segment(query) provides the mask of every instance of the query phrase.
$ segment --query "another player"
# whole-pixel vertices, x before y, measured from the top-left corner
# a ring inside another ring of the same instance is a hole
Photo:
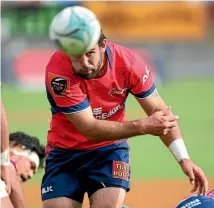
[[[1,170],[0,189],[0,194],[1,204],[3,208],[12,208],[13,206],[10,200],[9,195],[11,192],[11,184],[12,178],[11,180],[10,164],[9,145],[9,135],[8,124],[6,114],[2,101],[0,101],[1,107],[1,149],[0,158]]]
[[[176,207],[177,208],[194,208],[192,207],[197,208],[213,208],[214,206],[214,190],[213,190],[208,193],[207,194],[206,196],[202,195],[193,195],[180,202]]]
[[[159,95],[152,78],[152,72],[150,66],[141,59],[130,49],[107,41],[102,32],[98,43],[92,50],[80,56],[68,56],[62,52],[58,51],[51,57],[46,69],[46,81],[47,97],[51,106],[52,120],[48,134],[46,166],[41,188],[43,204],[43,208],[81,207],[83,197],[86,191],[92,208],[121,208],[124,201],[126,193],[130,188],[129,182],[130,178],[130,169],[129,146],[126,139],[139,135],[149,134],[159,136],[163,142],[170,150],[191,182],[194,186],[193,192],[198,188],[200,193],[205,194],[207,190],[207,180],[203,172],[189,157],[177,123],[178,116],[174,115]],[[125,107],[128,94],[134,95],[144,111],[149,116],[143,120],[125,121]]]
[[[23,132],[13,132],[15,133],[10,133],[9,137],[10,147],[10,151],[11,161],[16,169],[17,174],[20,176],[21,181],[25,182],[26,181],[32,178],[35,173],[37,172],[38,168],[44,168],[45,149],[43,145],[41,145],[39,140],[37,137],[31,136]]]
[[[43,146],[40,143],[38,138],[31,136],[23,132],[13,132],[15,133],[10,133],[9,138],[10,153],[12,165],[11,164],[12,183],[12,187],[10,197],[10,199],[12,203],[15,208],[24,208],[25,206],[25,201],[21,182],[24,182],[32,178],[35,173],[37,172],[38,168],[43,168],[44,164],[45,150]]]

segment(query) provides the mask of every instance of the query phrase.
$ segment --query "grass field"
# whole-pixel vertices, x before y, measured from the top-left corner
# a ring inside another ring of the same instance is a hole
[[[174,112],[180,116],[179,124],[180,124],[190,154],[199,165],[204,169],[208,176],[214,176],[214,163],[212,158],[214,158],[214,127],[213,129],[214,115],[213,111],[214,103],[214,79],[209,79],[207,80],[194,80],[178,81],[168,84],[163,87],[159,87],[159,92],[169,105],[171,105]],[[3,84],[2,93],[2,98],[5,104],[8,115],[9,125],[11,132],[21,130],[33,135],[38,136],[45,145],[46,140],[46,135],[49,125],[50,118],[49,105],[47,101],[45,92],[41,93],[24,93],[14,87],[4,86]],[[130,139],[131,151],[132,179],[151,178],[149,179],[174,178],[180,178],[184,176],[171,154],[164,146],[161,142],[158,137],[148,136],[141,137]],[[127,103],[127,119],[136,119],[144,116],[143,112],[134,98],[130,96]],[[41,171],[31,182],[39,182],[44,171]]]
[[[174,158],[164,145],[163,145],[158,137],[148,136],[140,136],[129,140],[131,147],[132,187],[131,185],[131,192],[127,194],[126,203],[130,208],[140,208],[144,207],[151,208],[168,208],[172,207],[190,193],[191,188],[189,184]],[[205,80],[182,80],[167,84],[163,87],[159,87],[159,92],[169,106],[171,104],[173,112],[180,116],[179,123],[183,133],[189,152],[192,157],[204,170],[210,180],[210,189],[214,187],[214,126],[213,128],[214,118],[213,108],[214,106],[214,78]],[[39,137],[45,145],[47,132],[51,116],[48,103],[45,92],[41,93],[29,93],[23,92],[11,86],[2,85],[2,98],[4,102],[8,116],[10,131],[24,131],[28,133]],[[40,186],[43,170],[41,170],[33,179],[23,185],[27,204],[27,208],[37,208],[41,207],[40,190]],[[127,102],[127,119],[132,119],[143,118],[145,115],[134,98],[130,96]],[[83,208],[88,208],[88,202],[86,198]],[[154,195],[156,200],[152,199]]]

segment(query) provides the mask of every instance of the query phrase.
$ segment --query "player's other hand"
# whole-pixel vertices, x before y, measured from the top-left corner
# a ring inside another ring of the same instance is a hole
[[[208,181],[202,169],[195,164],[194,164],[192,160],[188,159],[184,159],[179,162],[179,163],[184,173],[189,177],[190,183],[194,186],[191,192],[193,193],[194,192],[198,190],[198,194],[200,195],[201,194],[205,195],[208,190]]]
[[[144,120],[144,127],[145,125],[144,131],[146,134],[150,134],[155,136],[159,136],[166,135],[170,129],[176,126],[177,124],[177,122],[176,121],[180,118],[176,115],[174,115],[171,113],[171,109],[170,107],[166,109],[161,111],[158,111],[148,117]]]
[[[11,192],[11,183],[12,183],[10,170],[10,166],[8,164],[7,166],[1,165],[1,177],[4,182],[5,182],[6,186],[6,190],[8,194],[9,196]]]

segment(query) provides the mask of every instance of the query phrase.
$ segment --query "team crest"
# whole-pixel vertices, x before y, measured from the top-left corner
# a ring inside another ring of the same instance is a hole
[[[48,80],[49,86],[54,94],[56,95],[54,96],[65,96],[69,97],[73,96],[71,94],[70,85],[70,81],[69,77],[59,75],[52,73],[49,72],[48,75]]]
[[[51,82],[51,85],[53,90],[55,94],[60,95],[61,95],[65,92],[67,85],[67,83],[65,79],[64,78],[56,77],[58,78],[54,78]]]

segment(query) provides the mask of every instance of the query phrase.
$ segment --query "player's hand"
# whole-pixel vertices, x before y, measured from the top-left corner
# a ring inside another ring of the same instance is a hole
[[[6,190],[8,194],[9,196],[11,192],[11,185],[12,181],[11,178],[10,167],[9,165],[5,166],[6,165],[1,165],[1,177],[4,182],[5,182],[6,186]]]
[[[150,134],[155,136],[159,136],[166,135],[170,129],[176,126],[177,124],[177,122],[176,121],[180,118],[176,115],[174,115],[171,113],[171,109],[170,107],[164,110],[155,112],[155,113],[148,117],[144,120],[144,131],[146,134]]]
[[[179,162],[179,163],[184,173],[189,177],[190,183],[194,186],[191,192],[193,193],[194,192],[198,190],[198,194],[200,195],[201,194],[205,195],[208,190],[208,181],[202,169],[195,164],[194,164],[192,160],[188,159],[184,159]]]

